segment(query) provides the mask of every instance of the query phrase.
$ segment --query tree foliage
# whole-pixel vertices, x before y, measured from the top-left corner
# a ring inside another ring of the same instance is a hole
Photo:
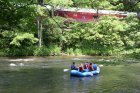
[[[87,1],[83,0],[73,0],[74,6],[79,7],[86,7],[98,9],[111,9],[116,10],[129,11],[133,11],[138,12],[138,11],[140,8],[140,1],[138,0],[85,0]]]
[[[73,4],[72,0],[46,0],[46,3],[48,3],[55,6],[62,6],[60,7],[68,6]]]
[[[17,34],[15,38],[14,36],[14,39],[9,43],[12,45],[20,47],[22,45],[30,46],[31,45],[37,42],[38,40],[39,39],[35,38],[33,34],[25,33],[19,33],[21,34]]]
[[[83,23],[70,21],[66,19],[59,17],[50,16],[51,11],[47,8],[38,4],[38,0],[1,0],[0,3],[0,41],[0,55],[14,55],[12,56],[21,55],[57,55],[61,53],[61,52],[65,52],[69,54],[82,54],[111,55],[114,53],[121,52],[125,50],[134,50],[134,53],[138,54],[138,51],[140,47],[140,20],[133,16],[128,17],[123,19],[121,19],[114,17],[106,16],[100,17],[98,21],[96,22]],[[119,10],[126,11],[139,12],[140,8],[140,4],[139,0],[44,0],[44,3],[49,4],[54,8],[59,7],[71,7],[76,6],[74,7],[93,8],[98,10],[100,9]],[[37,20],[41,20],[42,24],[43,38],[42,40],[43,46],[44,47],[38,48],[36,43],[38,42]]]

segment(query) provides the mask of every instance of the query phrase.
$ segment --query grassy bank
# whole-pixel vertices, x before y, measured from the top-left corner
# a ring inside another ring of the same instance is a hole
[[[60,47],[56,46],[53,46],[49,47],[40,47],[42,48],[36,47],[30,47],[16,48],[8,49],[8,48],[4,50],[0,50],[0,56],[7,56],[7,57],[11,56],[15,57],[16,56],[61,56],[65,55],[69,56],[74,55],[72,56],[88,55],[97,56],[101,56],[101,59],[97,60],[93,60],[92,62],[96,62],[97,64],[110,65],[119,65],[123,64],[125,65],[135,63],[139,63],[140,61],[140,49],[136,49],[118,52],[112,53],[110,55],[108,51],[107,53],[105,52],[101,53],[101,51],[84,49],[83,50],[79,49],[73,49],[71,48],[64,51],[62,51]],[[113,58],[109,58],[109,57],[113,56]],[[109,59],[107,59],[108,56]]]

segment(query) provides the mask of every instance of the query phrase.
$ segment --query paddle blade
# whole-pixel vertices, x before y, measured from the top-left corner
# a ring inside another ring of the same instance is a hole
[[[64,73],[65,72],[69,71],[69,69],[63,69]]]

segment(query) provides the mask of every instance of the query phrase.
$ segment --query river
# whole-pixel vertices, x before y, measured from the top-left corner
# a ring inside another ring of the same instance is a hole
[[[84,62],[94,60],[102,60],[102,57],[93,57],[89,56],[75,57],[57,56],[59,57],[31,57],[17,58],[13,58],[1,57],[0,60],[0,93],[140,93],[140,63],[137,63],[125,65],[115,65],[117,66],[109,65],[105,65],[101,67],[101,73],[92,77],[81,77],[83,78],[75,77],[71,77],[69,73],[69,70],[65,72],[64,73],[64,69],[69,69],[70,64],[74,61],[78,65],[82,62]]]

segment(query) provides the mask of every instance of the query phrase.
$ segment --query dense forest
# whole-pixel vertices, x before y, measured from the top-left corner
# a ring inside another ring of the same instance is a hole
[[[37,56],[60,55],[66,54],[71,55],[111,55],[116,56],[121,55],[125,55],[138,58],[140,57],[140,21],[138,17],[131,15],[125,18],[121,19],[117,17],[113,16],[103,16],[99,18],[96,22],[90,22],[86,23],[82,22],[67,22],[66,19],[58,16],[53,16],[50,12],[52,13],[56,7],[67,7],[65,8],[74,7],[85,8],[96,9],[100,10],[101,9],[108,10],[121,11],[134,12],[139,13],[140,9],[140,0],[0,0],[0,56]],[[47,9],[46,5],[50,5],[51,7]]]

